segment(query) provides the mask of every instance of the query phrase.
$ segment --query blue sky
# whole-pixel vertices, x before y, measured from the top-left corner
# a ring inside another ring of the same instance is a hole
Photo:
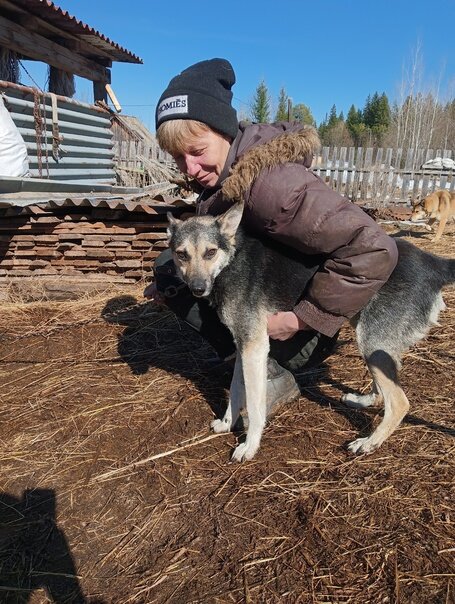
[[[351,104],[362,109],[369,94],[386,92],[390,101],[400,98],[400,88],[419,48],[421,91],[438,90],[439,99],[446,101],[455,97],[455,0],[440,0],[436,3],[420,0],[355,0],[318,2],[258,0],[229,1],[201,0],[57,0],[56,4],[142,58],[144,65],[113,63],[112,86],[126,114],[137,116],[154,131],[154,110],[157,100],[171,78],[188,66],[200,60],[216,57],[227,58],[233,64],[237,77],[234,93],[234,105],[239,112],[247,113],[257,86],[261,80],[265,81],[275,108],[280,90],[283,86],[294,103],[306,103],[319,123],[334,104],[346,114]],[[77,77],[76,99],[92,102],[92,84]],[[45,79],[44,70],[27,62],[27,67],[40,86],[44,87]],[[23,74],[22,83],[31,84],[27,75]]]

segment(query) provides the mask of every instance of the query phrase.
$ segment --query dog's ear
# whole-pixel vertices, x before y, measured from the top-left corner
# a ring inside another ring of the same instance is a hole
[[[244,207],[244,202],[236,202],[231,208],[217,218],[217,222],[219,225],[221,233],[229,238],[233,238],[236,233],[242,218]]]
[[[167,221],[168,219],[167,233],[168,239],[170,239],[174,233],[177,226],[183,222],[183,221],[176,218],[169,212],[167,212]]]

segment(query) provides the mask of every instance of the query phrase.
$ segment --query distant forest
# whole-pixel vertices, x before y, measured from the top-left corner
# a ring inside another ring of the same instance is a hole
[[[276,113],[271,113],[271,99],[266,85],[263,80],[256,89],[248,118],[255,122],[267,123],[274,121],[296,121],[317,127],[324,146],[345,146],[410,148],[443,149],[455,150],[455,98],[445,103],[440,102],[433,93],[412,92],[405,97],[401,103],[390,103],[386,94],[375,92],[367,98],[363,108],[351,106],[346,116],[333,105],[323,121],[317,126],[310,108],[302,102],[291,106],[286,90],[282,88],[279,95]]]

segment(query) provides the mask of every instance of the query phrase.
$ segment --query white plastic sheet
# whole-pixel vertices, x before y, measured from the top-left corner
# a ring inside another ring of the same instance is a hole
[[[455,169],[455,162],[453,159],[449,158],[436,157],[436,158],[426,161],[422,166],[422,168],[441,169],[445,169],[449,170],[451,169]]]
[[[4,176],[11,177],[26,177],[30,176],[27,149],[24,141],[6,107],[2,96],[0,94],[0,177]]]

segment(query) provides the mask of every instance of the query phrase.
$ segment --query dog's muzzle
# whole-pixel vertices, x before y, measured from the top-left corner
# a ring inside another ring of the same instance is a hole
[[[201,279],[194,279],[189,283],[189,287],[192,293],[196,297],[204,297],[210,293],[210,289],[205,281]]]

